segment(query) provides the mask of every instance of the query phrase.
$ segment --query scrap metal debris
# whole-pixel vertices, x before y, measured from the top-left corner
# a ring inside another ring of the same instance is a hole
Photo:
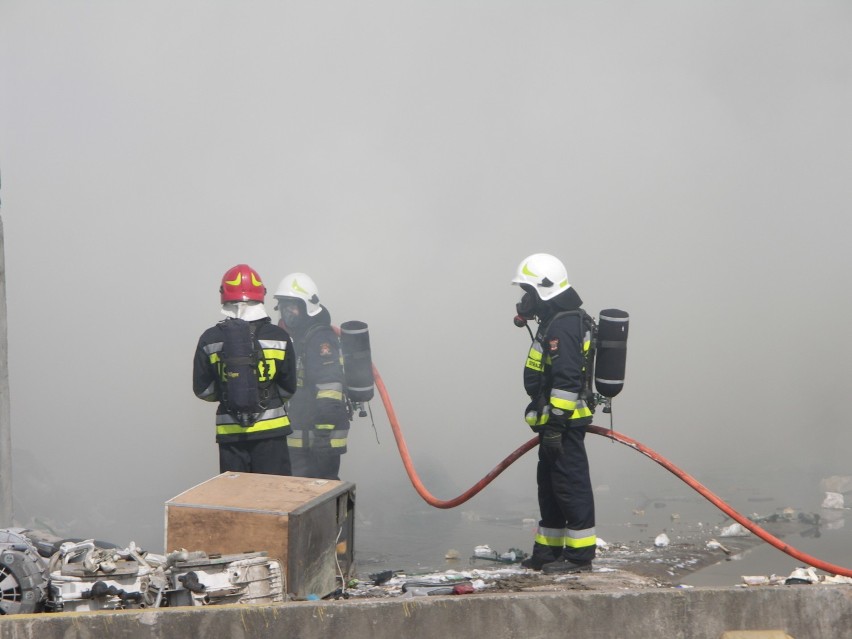
[[[271,559],[264,552],[208,556],[205,552],[180,550],[164,556],[146,552],[131,542],[127,548],[109,547],[93,540],[60,540],[40,531],[16,528],[0,530],[0,549],[3,555],[0,571],[0,611],[4,614],[15,614],[68,611],[74,612],[176,606],[198,606],[237,603],[269,603],[285,601],[284,576],[279,562]]]

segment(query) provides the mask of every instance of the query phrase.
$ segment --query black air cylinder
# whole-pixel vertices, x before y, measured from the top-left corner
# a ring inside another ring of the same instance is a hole
[[[345,382],[349,398],[355,402],[363,402],[370,401],[374,394],[374,383],[368,327],[364,322],[354,320],[341,323],[340,339],[344,362]]]
[[[623,387],[625,375],[629,314],[624,311],[616,309],[608,309],[600,311],[598,323],[597,346],[595,369],[595,386],[598,393],[605,397],[612,398],[619,394]]]

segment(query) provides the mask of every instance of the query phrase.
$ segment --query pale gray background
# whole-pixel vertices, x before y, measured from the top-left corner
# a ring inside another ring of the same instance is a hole
[[[616,428],[654,448],[703,480],[736,468],[755,486],[780,469],[818,505],[820,476],[850,473],[850,215],[852,188],[852,5],[845,2],[558,2],[536,1],[120,2],[1,0],[0,5],[0,162],[6,253],[16,513],[22,525],[50,525],[63,534],[133,539],[161,551],[164,501],[218,472],[211,406],[193,398],[190,382],[192,356],[200,331],[220,319],[217,290],[222,273],[238,261],[253,264],[271,290],[288,271],[303,270],[313,275],[335,323],[358,318],[370,325],[375,362],[388,385],[416,464],[437,497],[455,497],[531,436],[522,419],[521,371],[529,337],[511,324],[519,291],[508,284],[520,259],[539,250],[560,256],[590,313],[617,306],[631,313],[627,387],[615,404]],[[356,421],[342,475],[358,484],[362,525],[385,529],[405,524],[395,503],[430,512],[410,488],[379,401],[372,402],[380,446],[367,420]],[[593,437],[594,481],[617,495],[659,482],[663,470],[631,452]],[[533,455],[526,456],[466,507],[483,512],[508,503],[535,517]]]

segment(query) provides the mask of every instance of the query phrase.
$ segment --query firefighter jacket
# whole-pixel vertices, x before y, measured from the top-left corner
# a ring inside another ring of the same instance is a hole
[[[260,412],[251,427],[243,427],[234,416],[230,415],[220,400],[226,372],[220,358],[224,342],[224,333],[218,324],[208,329],[201,335],[195,353],[193,369],[193,391],[201,399],[212,402],[220,401],[216,416],[216,442],[221,443],[240,442],[286,436],[292,432],[286,408],[287,401],[296,390],[296,363],[291,338],[285,329],[271,323],[269,317],[254,321],[256,338],[261,349],[263,358],[258,361],[258,378],[261,396]]]
[[[349,423],[349,416],[344,388],[344,374],[339,339],[331,324],[329,311],[324,306],[319,314],[309,318],[309,323],[301,330],[292,332],[297,358],[297,390],[289,404],[289,413],[294,433],[287,438],[290,449],[312,450],[318,453],[342,454],[346,452]]]
[[[561,303],[554,304],[548,317],[541,321],[527,357],[523,377],[525,390],[532,400],[530,407],[537,416],[530,418],[530,408],[527,413],[527,421],[534,430],[545,424],[558,425],[579,424],[578,420],[590,418],[593,413],[590,379],[590,367],[591,325],[585,312],[576,304],[570,304],[571,296],[559,300],[567,291],[553,300]]]

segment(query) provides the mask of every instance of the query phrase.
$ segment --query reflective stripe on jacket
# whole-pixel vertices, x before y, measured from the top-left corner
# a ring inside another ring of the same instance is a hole
[[[251,440],[285,436],[292,432],[285,405],[296,389],[296,363],[291,339],[287,331],[265,318],[256,321],[255,335],[264,356],[258,362],[258,377],[262,410],[255,415],[255,420],[250,427],[242,427],[234,416],[229,414],[221,401],[216,415],[216,441],[220,443]],[[220,401],[224,372],[220,357],[223,348],[224,334],[218,324],[203,332],[196,349],[193,366],[193,389],[196,396],[206,401]]]
[[[331,326],[328,311],[323,307],[321,313],[311,319],[312,323],[304,332],[294,332],[293,336],[297,358],[297,390],[288,407],[293,432],[288,438],[288,444],[291,448],[322,450],[335,454],[344,454],[347,449],[347,437],[350,424],[344,389],[344,376],[339,339]]]
[[[582,311],[566,311],[558,314],[550,321],[540,326],[528,353],[524,370],[524,386],[529,396],[549,406],[550,415],[560,411],[567,415],[567,420],[579,420],[593,416],[593,408],[588,404],[585,391],[587,358],[591,344],[591,335],[584,323]]]

